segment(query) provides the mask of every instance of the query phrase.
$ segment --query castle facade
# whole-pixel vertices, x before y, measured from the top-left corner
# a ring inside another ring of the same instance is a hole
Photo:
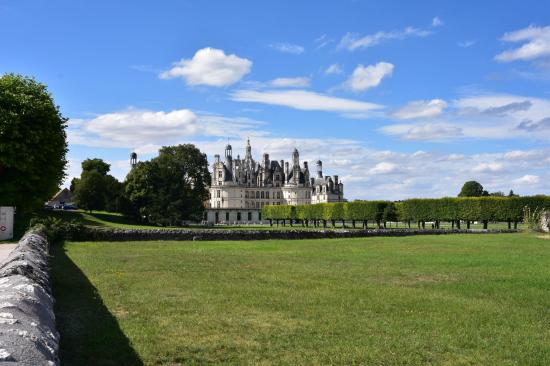
[[[300,163],[298,150],[294,149],[290,162],[270,160],[269,154],[264,153],[261,161],[255,161],[252,156],[250,142],[248,139],[245,154],[242,160],[238,154],[234,159],[231,145],[226,145],[224,158],[222,162],[219,155],[215,155],[212,170],[212,183],[210,189],[210,198],[206,212],[206,220],[210,223],[262,223],[261,210],[264,205],[300,205],[327,202],[340,202],[345,201],[343,183],[338,180],[338,176],[323,176],[321,160],[317,161],[315,175],[310,175],[308,162]]]

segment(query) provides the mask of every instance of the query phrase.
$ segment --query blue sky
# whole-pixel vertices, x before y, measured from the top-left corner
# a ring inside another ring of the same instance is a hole
[[[245,139],[250,136],[255,156],[268,151],[273,159],[289,159],[294,146],[300,149],[302,160],[323,160],[326,174],[339,174],[344,183],[347,198],[378,198],[393,199],[455,195],[464,181],[476,178],[490,191],[513,189],[521,194],[550,193],[550,3],[546,1],[470,1],[452,2],[430,1],[238,1],[93,1],[0,1],[0,73],[12,72],[30,75],[47,84],[63,114],[69,118],[70,164],[68,178],[80,174],[80,161],[88,157],[99,157],[111,162],[113,173],[122,180],[128,171],[128,153],[136,149],[141,160],[154,156],[160,145],[193,142],[212,158],[230,140],[236,153],[244,154]]]

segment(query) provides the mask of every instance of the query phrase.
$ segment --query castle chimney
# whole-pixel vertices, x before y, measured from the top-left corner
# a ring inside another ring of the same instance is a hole
[[[317,178],[321,178],[323,177],[322,170],[322,161],[320,160],[318,160],[316,165],[317,171]]]
[[[338,175],[333,175],[333,178],[335,187],[338,186]]]

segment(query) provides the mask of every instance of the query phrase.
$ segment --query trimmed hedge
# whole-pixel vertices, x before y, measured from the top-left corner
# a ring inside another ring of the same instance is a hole
[[[314,220],[332,221],[339,220],[360,221],[364,222],[368,220],[379,222],[384,220],[384,209],[393,204],[399,221],[416,221],[420,222],[431,221],[482,221],[521,222],[523,218],[525,207],[545,209],[550,209],[550,196],[540,196],[512,197],[481,197],[453,198],[449,197],[437,199],[411,199],[399,202],[381,201],[357,201],[341,203],[325,203],[308,205],[292,206],[287,205],[279,206],[268,205],[263,207],[262,215],[265,219],[280,220]]]

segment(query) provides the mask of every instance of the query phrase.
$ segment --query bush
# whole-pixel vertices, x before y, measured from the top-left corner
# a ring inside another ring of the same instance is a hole
[[[51,217],[36,217],[31,219],[29,225],[29,229],[38,226],[42,227],[45,231],[49,241],[52,243],[56,243],[65,239],[74,240],[81,239],[85,230],[85,226],[79,221],[74,219],[70,221],[67,221],[59,218]]]

